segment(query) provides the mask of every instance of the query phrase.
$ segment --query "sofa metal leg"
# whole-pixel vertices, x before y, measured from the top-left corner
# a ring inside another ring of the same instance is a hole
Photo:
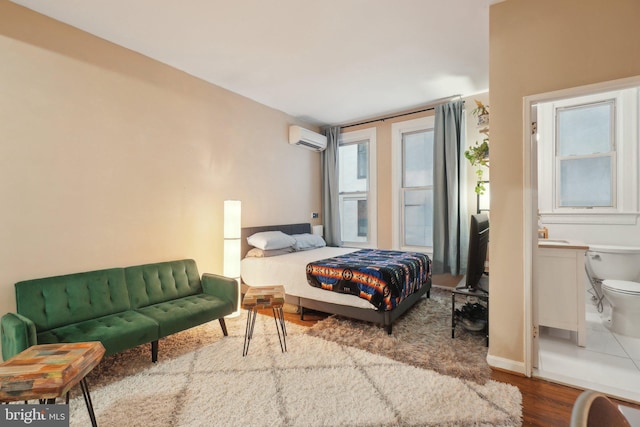
[[[228,336],[228,334],[225,321],[224,318],[219,318],[221,319],[218,319],[223,332],[224,337],[225,336]]]
[[[152,360],[153,363],[156,363],[158,359],[158,340],[156,340],[151,342],[151,346]]]

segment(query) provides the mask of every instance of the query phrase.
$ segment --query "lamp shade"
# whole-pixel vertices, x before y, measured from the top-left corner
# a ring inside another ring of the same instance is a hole
[[[241,243],[240,239],[224,239],[224,259],[223,272],[224,276],[232,278],[240,278],[240,267],[241,247]]]
[[[235,279],[238,283],[238,290],[236,311],[229,316],[234,317],[240,315],[240,308],[241,290],[240,291],[241,280],[241,202],[237,200],[224,200],[224,230],[223,235],[224,239],[223,256],[224,254],[223,267],[223,275],[227,277]]]
[[[237,200],[226,200],[224,203],[224,239],[241,239],[241,202]]]

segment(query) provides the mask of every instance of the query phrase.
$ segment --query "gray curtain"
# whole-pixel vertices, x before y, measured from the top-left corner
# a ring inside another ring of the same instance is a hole
[[[324,230],[324,236],[325,240],[329,246],[342,246],[341,238],[339,204],[339,189],[338,150],[339,138],[341,129],[340,126],[324,128],[323,132],[327,137],[327,147],[321,154],[321,164],[323,176],[322,187],[323,206],[322,215]]]
[[[466,270],[466,253],[468,246],[466,226],[467,222],[467,212],[463,212],[465,204],[461,197],[465,197],[460,190],[463,161],[462,151],[464,146],[462,139],[463,101],[457,101],[435,107],[434,144],[434,173],[433,260],[433,273],[437,274],[450,273],[454,275],[463,274]]]

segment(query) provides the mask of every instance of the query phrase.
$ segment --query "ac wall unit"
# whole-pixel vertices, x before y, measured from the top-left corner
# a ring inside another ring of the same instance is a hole
[[[316,151],[323,151],[327,145],[327,140],[326,136],[320,134],[293,124],[289,129],[289,144],[295,145]]]

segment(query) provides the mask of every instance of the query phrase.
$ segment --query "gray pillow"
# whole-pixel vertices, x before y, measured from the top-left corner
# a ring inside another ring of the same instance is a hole
[[[305,250],[318,248],[326,246],[326,243],[323,238],[319,235],[306,233],[304,234],[296,234],[292,236],[295,240],[293,247],[296,251],[300,251]]]

